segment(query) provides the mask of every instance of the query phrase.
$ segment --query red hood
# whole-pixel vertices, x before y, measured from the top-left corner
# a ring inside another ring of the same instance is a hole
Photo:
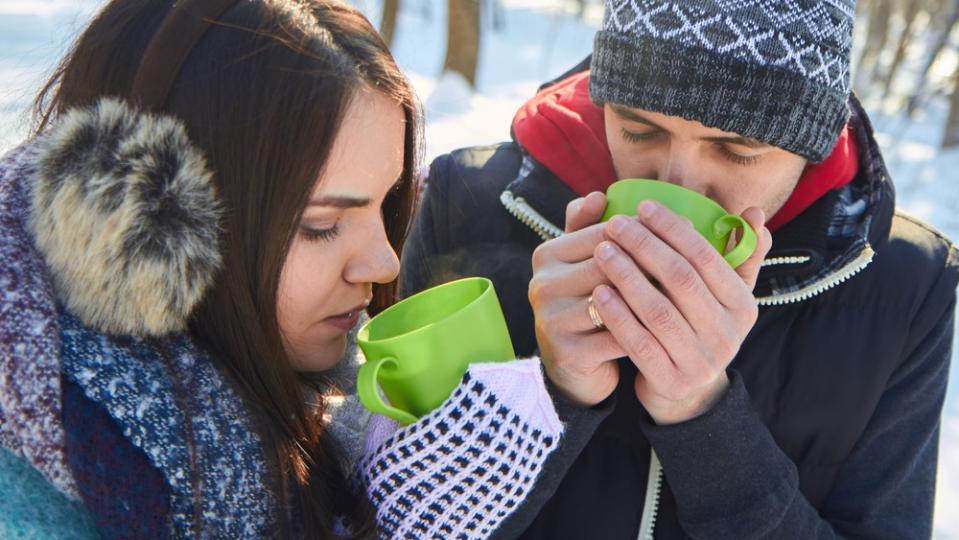
[[[513,120],[513,131],[518,142],[536,159],[581,196],[594,191],[605,191],[610,184],[617,180],[606,138],[603,110],[589,99],[589,71],[584,71],[545,88],[520,108]],[[808,165],[795,190],[784,206],[767,224],[771,230],[775,230],[796,217],[828,191],[851,182],[858,172],[858,150],[849,126],[841,134],[835,149],[829,157],[821,163]]]

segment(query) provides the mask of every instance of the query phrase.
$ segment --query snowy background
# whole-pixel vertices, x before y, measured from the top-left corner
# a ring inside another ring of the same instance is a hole
[[[476,94],[471,92],[463,80],[455,76],[440,76],[446,44],[446,0],[404,0],[397,25],[394,52],[401,67],[410,76],[427,111],[427,158],[431,158],[455,148],[507,139],[510,119],[521,103],[534,93],[539,84],[558,75],[581,60],[592,48],[592,36],[601,21],[601,10],[593,4],[582,19],[577,16],[575,2],[560,0],[502,0],[498,16],[502,24],[498,30],[491,29],[492,11],[486,6]],[[11,148],[29,132],[28,110],[33,96],[70,42],[101,3],[97,0],[0,0],[0,154]],[[929,221],[954,239],[959,239],[959,150],[938,151],[947,110],[945,102],[934,102],[923,115],[912,121],[880,113],[890,104],[867,101],[896,184],[898,206]],[[936,511],[935,538],[959,540],[959,368],[953,367],[942,432]],[[376,24],[379,18],[380,0],[353,0]],[[950,70],[959,59],[950,56],[938,69]],[[906,67],[921,63],[919,59],[909,56]]]

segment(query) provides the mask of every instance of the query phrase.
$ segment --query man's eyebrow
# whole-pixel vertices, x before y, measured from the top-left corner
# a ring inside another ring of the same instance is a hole
[[[768,147],[768,144],[752,138],[739,136],[714,136],[710,137],[705,137],[701,140],[739,145],[755,149]]]
[[[713,136],[701,138],[703,140],[713,142],[718,142],[739,145],[755,149],[768,147],[769,145],[753,138],[731,135],[733,136]],[[628,108],[614,104],[610,104],[611,109],[620,117],[626,120],[644,124],[663,131],[667,131],[651,120]]]
[[[640,123],[665,131],[661,126],[630,109],[616,104],[610,104],[611,110],[621,118],[630,121]]]

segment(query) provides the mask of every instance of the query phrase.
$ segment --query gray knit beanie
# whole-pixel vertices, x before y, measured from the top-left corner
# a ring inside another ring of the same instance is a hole
[[[591,99],[598,104],[610,102],[680,117],[780,147],[817,163],[830,155],[848,118],[849,64],[856,0],[606,0],[603,28],[595,37],[590,79]]]

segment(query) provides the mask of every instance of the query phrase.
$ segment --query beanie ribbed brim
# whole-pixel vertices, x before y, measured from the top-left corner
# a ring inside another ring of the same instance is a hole
[[[591,65],[590,84],[591,99],[598,104],[609,102],[679,117],[742,136],[752,138],[797,154],[813,162],[820,162],[830,155],[849,116],[845,92],[815,84],[778,67],[748,64],[735,58],[692,47],[680,47],[656,40],[629,40],[612,32],[601,31],[596,34]]]

